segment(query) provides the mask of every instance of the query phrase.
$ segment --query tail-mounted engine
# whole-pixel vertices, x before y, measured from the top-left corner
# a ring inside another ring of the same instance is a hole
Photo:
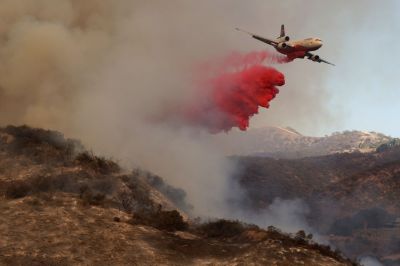
[[[288,36],[285,36],[277,38],[277,42],[279,43],[286,42],[290,40],[290,37]]]

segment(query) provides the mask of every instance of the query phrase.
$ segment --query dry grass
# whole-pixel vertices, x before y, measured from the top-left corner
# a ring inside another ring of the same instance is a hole
[[[309,243],[305,243],[278,232],[269,232],[234,221],[221,220],[204,224],[191,229],[177,210],[163,210],[159,202],[152,196],[155,190],[166,194],[171,201],[184,203],[185,193],[180,190],[167,185],[159,177],[134,173],[122,176],[118,164],[110,160],[83,151],[75,141],[65,139],[60,133],[25,127],[9,127],[0,130],[11,136],[0,140],[0,190],[6,197],[0,199],[0,264],[13,265],[195,265],[229,265],[236,264],[241,265],[274,263],[278,265],[325,265],[329,266],[350,265],[347,261],[337,259],[331,255],[324,255]],[[187,230],[179,235],[176,230]],[[289,255],[279,256],[282,252]]]

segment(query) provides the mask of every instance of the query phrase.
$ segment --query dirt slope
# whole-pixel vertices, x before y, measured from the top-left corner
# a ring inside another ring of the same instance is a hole
[[[208,265],[337,265],[348,265],[306,247],[295,245],[283,246],[279,240],[267,239],[256,242],[228,241],[217,239],[204,239],[190,233],[172,233],[164,232],[148,226],[134,226],[128,223],[130,216],[115,209],[92,206],[83,206],[79,203],[79,199],[67,194],[58,194],[46,199],[28,197],[23,199],[1,202],[0,233],[2,237],[0,241],[0,263],[12,265],[62,265]],[[114,222],[113,217],[119,217],[122,222]]]
[[[328,265],[353,265],[337,252],[331,251],[328,247],[319,245],[304,236],[291,236],[273,229],[263,230],[253,226],[245,226],[238,222],[222,222],[223,227],[214,229],[212,236],[205,226],[197,222],[191,222],[180,231],[175,229],[181,216],[167,216],[175,213],[166,211],[178,208],[185,218],[184,209],[190,210],[190,205],[185,202],[183,192],[164,183],[161,178],[142,171],[125,172],[114,162],[87,152],[79,142],[67,139],[57,132],[21,127],[7,127],[0,130],[0,265]],[[167,224],[166,229],[156,229]],[[152,213],[147,218],[142,215]],[[212,222],[207,225],[215,226]]]

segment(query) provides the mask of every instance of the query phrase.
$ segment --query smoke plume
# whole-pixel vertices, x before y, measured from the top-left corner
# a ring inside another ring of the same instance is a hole
[[[97,0],[3,0],[0,9],[0,124],[22,124],[59,130],[68,136],[81,139],[86,146],[99,153],[116,158],[126,165],[145,168],[163,177],[170,183],[186,190],[190,201],[199,215],[220,215],[225,206],[223,198],[232,193],[226,185],[234,168],[208,134],[191,127],[172,127],[167,123],[155,123],[148,118],[158,116],[171,106],[179,106],[192,100],[192,65],[207,58],[214,58],[233,50],[252,50],[256,44],[234,30],[235,26],[245,25],[253,11],[257,11],[260,18],[272,17],[272,8],[249,11],[247,4],[236,2],[237,12],[225,12],[232,7],[232,1],[211,1],[191,2],[179,0],[173,2],[124,0],[109,1]],[[277,113],[278,108],[271,108],[271,121],[276,122],[285,118],[285,123],[307,121],[315,121],[314,117],[321,115],[321,99],[327,99],[326,95],[308,90],[307,84],[295,84],[303,90],[282,90],[291,97],[281,98],[284,112]],[[234,125],[244,128],[247,124],[246,117],[255,112],[255,108],[240,115],[222,100],[229,99],[236,103],[236,95],[226,91],[225,83],[222,87],[225,94],[218,96],[217,108],[229,113],[230,124],[218,125],[217,129],[222,130]],[[256,65],[253,60],[252,66],[235,73],[245,73],[245,77],[228,71],[224,74],[231,79],[243,81],[251,80],[251,70],[271,73],[275,71]],[[266,106],[274,91],[269,89],[268,98],[257,99],[258,104]],[[275,32],[279,28],[271,24],[267,32]],[[218,77],[205,80],[217,83]],[[195,119],[204,119],[201,111]],[[316,85],[315,74],[311,83]],[[236,66],[229,61],[228,66]],[[216,87],[200,87],[212,89]]]
[[[379,262],[376,258],[370,257],[363,257],[362,259],[361,257],[360,263],[361,265],[366,266],[383,266],[383,264]]]

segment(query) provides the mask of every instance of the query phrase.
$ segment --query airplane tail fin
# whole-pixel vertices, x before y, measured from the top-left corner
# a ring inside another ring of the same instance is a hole
[[[278,37],[282,37],[286,36],[285,31],[285,27],[282,23],[281,27],[280,36]]]

